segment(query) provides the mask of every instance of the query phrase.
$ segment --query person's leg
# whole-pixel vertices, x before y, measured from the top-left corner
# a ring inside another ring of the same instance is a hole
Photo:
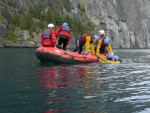
[[[104,55],[108,54],[108,50],[106,46],[104,49],[104,54],[103,52]]]
[[[100,53],[103,54],[105,53],[105,48],[100,48]]]
[[[67,36],[63,36],[62,39],[63,46],[63,50],[66,50],[67,45],[68,41],[68,37]]]
[[[59,38],[57,46],[60,50],[61,49],[62,41],[62,36],[59,36]]]
[[[84,43],[81,41],[80,40],[79,47],[79,52],[77,53],[81,54],[83,51]]]

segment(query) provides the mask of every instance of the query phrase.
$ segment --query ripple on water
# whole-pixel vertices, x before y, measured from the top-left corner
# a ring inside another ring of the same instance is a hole
[[[150,113],[150,108],[144,108],[146,109],[136,112],[133,113]],[[143,106],[141,105],[142,106],[137,106],[139,107]]]
[[[150,95],[138,95],[136,96],[126,97],[119,99],[118,99],[113,102],[122,102],[135,103],[141,103],[150,102]]]

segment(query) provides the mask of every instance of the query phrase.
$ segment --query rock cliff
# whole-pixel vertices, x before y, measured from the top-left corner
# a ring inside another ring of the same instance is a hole
[[[106,33],[111,39],[114,48],[150,48],[150,4],[150,0],[70,0],[73,2],[71,3],[77,4],[79,1],[85,8],[86,14],[96,25],[96,32],[97,34],[100,29],[104,29],[106,32]]]
[[[70,0],[71,4],[71,12],[67,12],[64,8],[60,8],[56,9],[59,10],[77,19],[83,19],[81,20],[87,19],[83,17],[86,16],[96,25],[96,27],[93,32],[97,34],[100,29],[104,29],[106,33],[111,40],[112,47],[115,48],[150,48],[150,0]],[[2,3],[6,3],[10,8],[9,8],[10,10],[13,6],[17,7],[13,11],[19,12],[17,11],[22,7],[26,8],[25,9],[43,4],[43,7],[45,4],[45,7],[50,4],[55,5],[56,8],[58,3],[60,3],[60,0],[38,0],[34,1],[28,0],[12,0],[14,4],[10,4],[9,1],[11,0],[2,0]],[[79,4],[85,9],[85,13],[81,15],[79,15]],[[7,26],[5,25],[5,21],[1,22],[0,20],[0,24],[1,30],[5,30],[1,28],[3,28],[7,29]],[[0,5],[0,9],[1,9],[3,5]],[[89,27],[91,26],[86,26]]]

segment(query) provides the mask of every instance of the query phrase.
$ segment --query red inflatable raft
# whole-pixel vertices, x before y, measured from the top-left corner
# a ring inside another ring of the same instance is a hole
[[[91,55],[84,55],[76,53],[69,51],[65,51],[57,48],[51,47],[39,47],[38,49],[37,47],[36,54],[37,57],[40,61],[45,62],[45,61],[48,62],[46,61],[57,63],[68,63],[66,64],[71,63],[87,63],[98,62],[98,60],[97,56]]]

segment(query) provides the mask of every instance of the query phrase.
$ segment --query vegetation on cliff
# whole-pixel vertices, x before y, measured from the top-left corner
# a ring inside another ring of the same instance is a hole
[[[83,33],[88,31],[92,31],[94,29],[94,25],[86,18],[89,21],[86,21],[86,22],[78,18],[76,18],[72,15],[71,14],[71,4],[69,0],[60,0],[62,1],[58,4],[57,4],[52,5],[51,3],[46,6],[43,6],[46,4],[40,4],[33,6],[35,7],[31,7],[25,8],[27,7],[18,6],[13,2],[15,1],[5,0],[7,1],[3,2],[0,3],[1,7],[0,22],[2,22],[6,27],[8,29],[3,38],[9,40],[14,41],[21,40],[18,38],[22,38],[19,33],[18,35],[15,31],[16,28],[23,30],[27,30],[29,33],[32,40],[33,37],[33,33],[39,34],[43,29],[47,28],[48,23],[53,23],[55,26],[55,28],[64,22],[67,22],[72,30],[73,34],[73,36],[81,35]],[[81,17],[85,11],[85,10],[79,3],[78,8],[78,12],[79,10]]]

